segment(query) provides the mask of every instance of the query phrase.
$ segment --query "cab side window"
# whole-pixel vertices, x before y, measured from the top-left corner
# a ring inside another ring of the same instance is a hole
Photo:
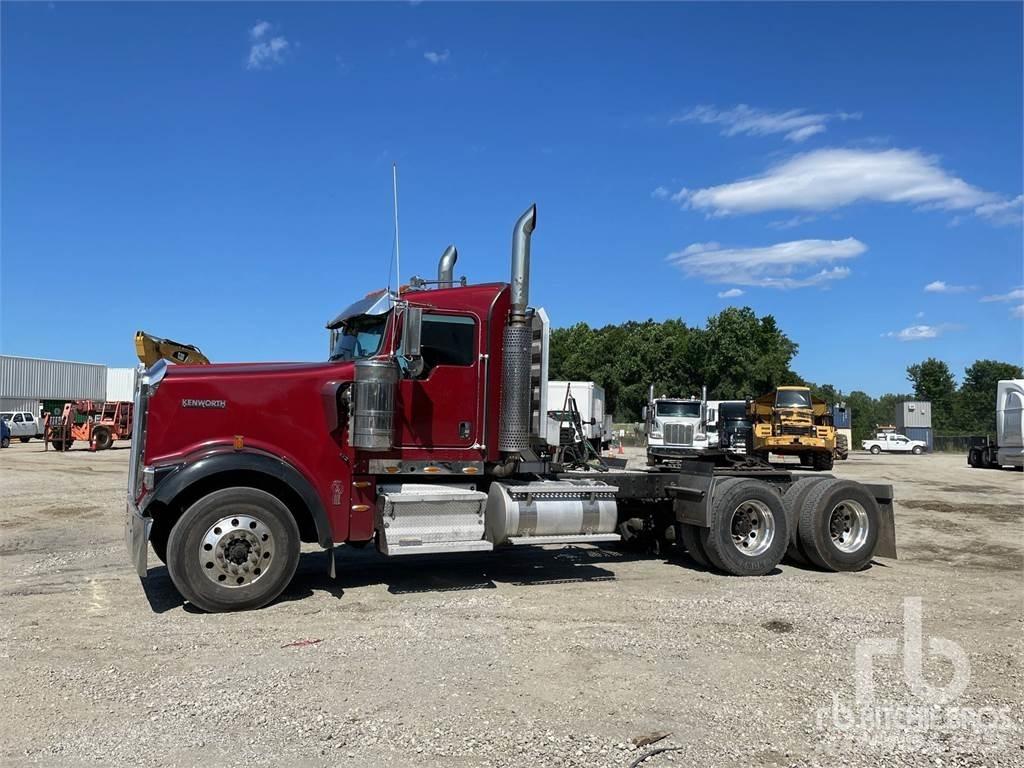
[[[474,318],[465,316],[432,314],[424,313],[422,321],[421,342],[421,351],[428,369],[438,365],[471,366],[476,362],[476,323]]]
[[[15,415],[13,421],[16,423],[23,423],[24,419],[23,418],[23,414],[19,413]]]

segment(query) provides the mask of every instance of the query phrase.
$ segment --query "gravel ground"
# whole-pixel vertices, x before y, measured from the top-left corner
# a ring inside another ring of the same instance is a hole
[[[649,758],[643,766],[1024,765],[1024,625],[1021,529],[1024,474],[968,469],[963,456],[853,456],[834,472],[841,476],[895,485],[899,561],[881,561],[859,574],[828,574],[785,565],[768,577],[741,580],[704,572],[683,557],[674,562],[598,548],[568,547],[388,563],[369,551],[338,550],[338,580],[327,579],[325,554],[309,550],[285,596],[267,609],[245,614],[204,615],[182,604],[158,560],[143,588],[129,565],[121,534],[128,451],[46,453],[36,441],[2,451],[0,650],[0,761],[5,765],[233,766],[245,762],[306,766],[626,766],[657,746],[681,747]],[[922,599],[923,678],[942,693],[958,670],[970,672],[966,687],[949,702],[919,699],[900,654],[917,643],[904,643],[904,597]],[[897,656],[875,657],[873,683],[874,727],[852,727],[856,647],[860,641],[893,637]],[[960,650],[967,659],[956,668],[942,654]],[[636,745],[667,734],[652,746]]]

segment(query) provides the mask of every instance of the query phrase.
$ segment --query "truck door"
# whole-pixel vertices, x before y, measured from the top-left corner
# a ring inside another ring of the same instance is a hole
[[[24,413],[15,413],[11,423],[9,424],[12,436],[19,437],[27,436],[28,432],[24,422]]]
[[[432,312],[424,312],[422,319],[421,344],[423,371],[415,378],[403,377],[398,387],[397,404],[397,445],[403,448],[468,448],[478,441],[479,416],[478,412],[480,324],[476,317],[467,314]]]

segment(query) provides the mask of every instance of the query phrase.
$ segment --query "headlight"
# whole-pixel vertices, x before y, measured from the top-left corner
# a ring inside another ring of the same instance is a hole
[[[660,438],[662,437],[662,433],[660,430],[656,429],[652,429],[651,433],[651,437],[656,438]]]

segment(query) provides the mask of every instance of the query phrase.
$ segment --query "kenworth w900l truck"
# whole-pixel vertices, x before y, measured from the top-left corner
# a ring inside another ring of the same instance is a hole
[[[386,557],[507,550],[530,545],[624,542],[656,549],[655,544],[688,549],[693,560],[737,576],[769,573],[786,553],[828,570],[861,570],[875,556],[896,557],[891,487],[818,477],[806,479],[766,467],[694,460],[673,471],[567,472],[552,462],[543,437],[548,356],[546,314],[529,306],[530,242],[537,220],[534,206],[517,220],[513,235],[510,283],[454,284],[449,253],[442,259],[436,284],[416,280],[416,288],[372,295],[350,306],[330,324],[333,350],[329,362],[171,366],[159,361],[139,378],[129,476],[126,540],[139,575],[147,575],[149,546],[166,563],[173,585],[195,606],[210,611],[256,608],[276,598],[295,575],[301,542],[315,542],[328,551],[332,573],[335,546],[373,544]]]

